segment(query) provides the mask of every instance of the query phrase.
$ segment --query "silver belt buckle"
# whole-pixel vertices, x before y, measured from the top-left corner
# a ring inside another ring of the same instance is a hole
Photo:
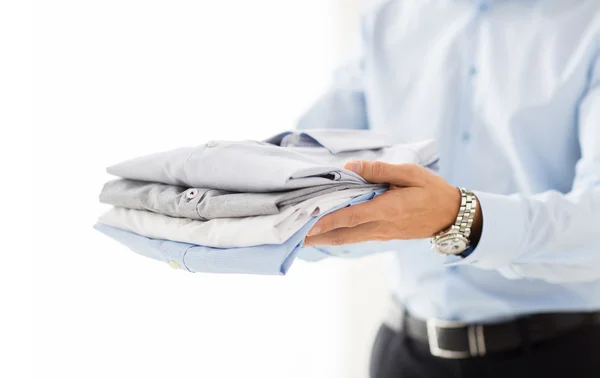
[[[428,319],[426,323],[427,329],[430,352],[433,356],[449,359],[461,359],[479,356],[484,356],[486,353],[484,333],[482,325],[470,325],[465,323],[435,319]],[[469,351],[454,351],[440,348],[438,337],[438,328],[466,328],[468,337],[469,347]]]

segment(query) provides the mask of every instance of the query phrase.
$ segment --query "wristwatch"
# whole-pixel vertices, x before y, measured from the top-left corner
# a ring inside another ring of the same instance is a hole
[[[470,244],[470,235],[476,209],[477,199],[474,193],[463,188],[458,188],[460,192],[461,196],[460,208],[455,223],[449,228],[435,235],[431,241],[433,249],[440,253],[448,255],[459,255],[469,248]]]

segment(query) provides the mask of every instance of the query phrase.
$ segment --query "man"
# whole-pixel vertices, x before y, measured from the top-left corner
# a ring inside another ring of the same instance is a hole
[[[600,127],[600,0],[391,0],[379,2],[365,13],[362,30],[363,50],[359,59],[340,70],[333,86],[299,122],[299,128],[324,127],[371,129],[408,142],[436,138],[441,155],[439,176],[417,166],[393,165],[367,161],[348,163],[347,167],[372,182],[392,183],[391,190],[371,202],[340,210],[318,221],[306,240],[305,245],[347,244],[375,240],[404,240],[394,255],[390,290],[400,309],[397,324],[383,324],[376,339],[372,355],[371,377],[600,377]]]

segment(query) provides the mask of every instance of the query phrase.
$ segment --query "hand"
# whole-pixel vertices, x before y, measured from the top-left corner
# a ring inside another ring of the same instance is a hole
[[[309,232],[304,242],[304,246],[317,245],[337,245],[376,240],[381,241],[397,239],[409,239],[428,238],[448,228],[455,222],[460,206],[460,193],[457,188],[447,183],[444,179],[421,166],[412,164],[395,165],[374,161],[351,161],[346,164],[345,168],[353,171],[371,183],[388,183],[392,185],[387,192],[368,202],[340,209],[320,219]],[[481,231],[481,212],[478,205],[471,235],[471,245],[476,245]]]

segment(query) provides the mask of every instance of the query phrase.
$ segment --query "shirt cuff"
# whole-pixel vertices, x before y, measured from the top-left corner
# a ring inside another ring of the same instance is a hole
[[[446,265],[471,265],[486,269],[497,269],[508,265],[521,254],[521,245],[526,231],[526,207],[521,197],[517,196],[500,195],[474,191],[479,202],[482,213],[483,222],[480,240],[476,248],[464,258],[456,256],[449,256]]]

